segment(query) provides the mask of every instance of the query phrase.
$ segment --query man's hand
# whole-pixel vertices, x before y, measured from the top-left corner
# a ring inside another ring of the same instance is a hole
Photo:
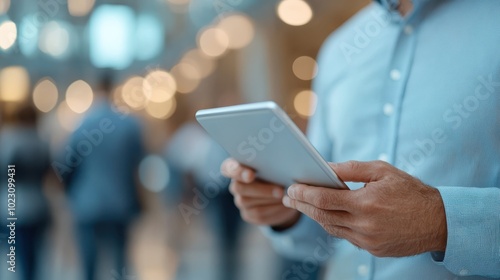
[[[283,203],[291,208],[296,209],[314,219],[328,232],[337,237],[346,239],[355,245],[378,257],[396,257],[409,256],[431,251],[445,251],[447,238],[446,218],[443,204],[439,191],[424,184],[419,180],[387,163],[379,161],[371,162],[351,162],[330,165],[343,181],[362,182],[366,183],[364,188],[357,190],[340,190],[310,186],[301,184],[291,186],[288,190],[288,196],[283,197]]]
[[[226,159],[220,168],[223,175],[232,179],[230,187],[230,191],[233,195],[236,206],[240,209],[240,213],[243,219],[247,222],[258,225],[268,225],[273,227],[278,230],[282,230],[292,226],[298,221],[300,214],[297,210],[288,208],[283,205],[282,199],[285,194],[284,187],[275,185],[256,180],[254,171],[241,165],[233,159]]]

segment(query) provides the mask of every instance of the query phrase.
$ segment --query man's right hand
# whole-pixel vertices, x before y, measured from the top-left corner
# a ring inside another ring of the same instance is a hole
[[[227,177],[232,179],[230,190],[234,197],[234,202],[239,209],[242,217],[246,222],[257,225],[267,225],[272,227],[277,230],[284,230],[294,225],[299,219],[301,214],[296,210],[285,207],[282,203],[282,199],[285,194],[285,189],[281,186],[276,185],[264,182],[256,179],[255,174],[253,170],[242,165],[233,159],[229,158],[222,163],[221,170],[222,174]]]

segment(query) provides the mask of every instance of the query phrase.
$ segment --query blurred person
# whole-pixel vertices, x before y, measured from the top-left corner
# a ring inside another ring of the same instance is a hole
[[[222,166],[223,173],[232,178],[231,190],[246,222],[266,226],[264,230],[278,251],[310,263],[329,261],[328,279],[500,279],[500,117],[500,58],[498,54],[500,17],[500,1],[459,1],[381,0],[366,7],[346,23],[327,40],[318,56],[319,70],[313,86],[318,96],[318,106],[309,126],[309,139],[327,161],[346,162],[330,165],[350,187],[351,191],[295,184],[287,190],[255,179],[255,173],[229,158]],[[303,266],[284,274],[282,279],[302,279],[301,274],[307,267]]]
[[[93,104],[84,118],[81,124],[70,137],[61,160],[55,168],[67,187],[70,205],[75,221],[77,237],[85,278],[88,280],[97,279],[97,265],[106,252],[111,252],[112,258],[112,268],[108,275],[120,274],[127,269],[126,248],[128,237],[128,230],[131,223],[138,214],[140,209],[138,194],[137,177],[138,166],[144,155],[144,149],[140,122],[135,116],[118,113],[110,102],[109,97],[112,90],[111,76],[105,76],[102,81]]]
[[[9,165],[15,165],[14,179],[15,191],[15,199],[8,202],[7,170],[0,175],[1,181],[4,186],[0,190],[2,208],[0,210],[2,221],[7,221],[8,214],[7,203],[15,202],[15,234],[15,244],[1,244],[2,248],[1,252],[11,253],[7,249],[12,245],[16,247],[15,255],[18,262],[16,272],[22,275],[20,279],[29,280],[37,279],[37,272],[40,267],[40,252],[50,220],[50,211],[48,201],[43,191],[45,178],[50,174],[50,160],[48,143],[41,140],[37,131],[37,114],[33,106],[28,104],[10,104],[5,113],[4,122],[0,130],[0,166],[5,169]],[[1,231],[7,236],[9,235],[8,229],[4,224]]]

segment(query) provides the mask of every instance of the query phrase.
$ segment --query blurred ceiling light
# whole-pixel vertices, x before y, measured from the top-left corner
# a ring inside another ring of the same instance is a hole
[[[223,55],[227,50],[229,46],[229,40],[228,36],[222,29],[214,27],[210,27],[202,31],[198,39],[198,44],[200,48],[205,54],[209,56],[216,57]]]
[[[139,165],[139,178],[143,186],[147,189],[153,192],[159,192],[166,188],[170,180],[170,176],[169,169],[164,159],[157,155],[149,155],[143,159]]]
[[[79,125],[82,119],[82,115],[75,113],[68,105],[66,101],[62,101],[59,105],[56,112],[57,118],[62,128],[64,128],[66,131],[71,132],[75,130]]]
[[[69,48],[70,39],[68,30],[62,25],[55,21],[51,21],[44,26],[41,32],[39,40],[39,47],[41,51],[56,58],[65,56],[68,52]]]
[[[124,84],[121,91],[123,101],[130,107],[135,110],[139,110],[144,108],[147,101],[147,99],[144,93],[144,78],[137,76],[135,76],[128,79]]]
[[[46,113],[50,111],[57,105],[58,97],[58,90],[56,86],[53,81],[47,78],[43,78],[35,87],[33,93],[33,101],[36,108],[42,112]]]
[[[95,0],[68,0],[68,10],[71,15],[76,17],[80,17],[85,16],[91,11],[94,6],[95,2]]]
[[[7,67],[0,71],[0,100],[7,102],[19,102],[24,100],[28,97],[28,93],[30,82],[30,78],[28,73],[26,69],[20,66],[10,66],[12,67]]]
[[[222,19],[218,26],[222,30],[227,34],[229,39],[229,43],[228,48],[233,49],[237,49],[242,48],[248,45],[252,40],[254,36],[254,28],[253,24],[251,20],[248,16],[241,14],[234,14],[226,17]]]
[[[106,4],[97,6],[90,17],[88,30],[89,34],[89,46],[90,57],[92,64],[97,67],[110,67],[116,69],[123,69],[129,66],[133,61],[135,50],[134,40],[135,20],[135,13],[132,7],[120,5],[109,5]]]
[[[307,24],[313,17],[313,13],[312,9],[308,3],[302,0],[283,0],[278,4],[277,11],[278,15],[281,20],[287,24],[294,26],[299,26]]]
[[[175,98],[172,98],[168,100],[160,103],[153,102],[149,102],[146,106],[145,109],[148,115],[149,115],[154,118],[159,119],[167,119],[172,116],[176,109],[177,104]]]
[[[316,61],[312,58],[308,56],[301,56],[296,59],[293,63],[292,69],[296,77],[302,80],[310,80],[314,78],[317,74],[317,65]]]
[[[316,109],[317,101],[317,97],[315,93],[313,91],[309,90],[305,90],[300,92],[295,96],[294,101],[294,107],[298,114],[302,116],[303,117],[309,117],[313,115]]]
[[[0,48],[4,50],[11,48],[14,44],[17,38],[17,27],[15,23],[9,20],[7,20],[0,24]]]
[[[175,78],[169,73],[165,71],[161,70],[153,70],[145,77],[143,87],[144,93],[149,100],[153,102],[159,103],[164,102],[172,98],[177,90],[177,86]]]
[[[175,79],[177,83],[177,91],[181,93],[189,93],[194,91],[199,85],[201,76],[197,69],[191,64],[185,62],[181,62],[172,68],[171,72]]]
[[[160,54],[163,49],[164,45],[164,36],[165,32],[163,27],[164,25],[158,18],[150,14],[140,14],[137,19],[136,28],[136,35],[135,44],[136,58],[140,60],[147,60],[152,59],[159,54]]]
[[[80,114],[83,113],[89,109],[93,101],[93,93],[92,89],[89,84],[82,80],[78,80],[71,84],[68,88],[66,92],[66,102],[69,108],[76,113]]]
[[[187,52],[183,57],[181,61],[189,64],[194,66],[197,70],[200,75],[200,78],[204,78],[210,75],[214,71],[215,67],[215,63],[212,57],[208,56],[203,52],[198,49],[194,49]]]
[[[40,31],[37,25],[32,21],[36,14],[28,14],[24,15],[19,25],[19,38],[18,43],[20,50],[24,56],[29,57],[33,56],[36,52],[38,47],[39,33]]]
[[[8,13],[6,12],[9,10],[10,4],[10,0],[0,0],[0,14]]]

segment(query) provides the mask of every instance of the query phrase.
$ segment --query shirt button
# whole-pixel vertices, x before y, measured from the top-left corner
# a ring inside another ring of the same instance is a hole
[[[406,25],[404,28],[404,33],[407,35],[409,35],[413,33],[413,27],[410,25]]]
[[[390,71],[390,76],[392,80],[396,81],[400,79],[401,78],[401,74],[399,70],[395,69],[394,69]]]
[[[384,153],[381,153],[378,158],[379,160],[383,161],[388,162],[388,155]]]
[[[367,265],[359,265],[357,269],[358,274],[363,277],[369,276],[368,275],[369,269]]]
[[[466,269],[462,269],[461,271],[460,269],[460,273],[459,271],[460,276],[467,276],[469,273],[470,272]]]
[[[393,114],[394,110],[394,106],[390,103],[385,103],[383,107],[383,111],[386,116],[391,116]]]

